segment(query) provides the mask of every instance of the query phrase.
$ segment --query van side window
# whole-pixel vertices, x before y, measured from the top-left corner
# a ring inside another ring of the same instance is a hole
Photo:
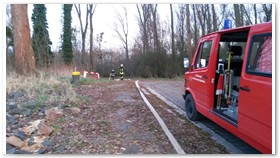
[[[271,34],[267,34],[257,35],[253,36],[252,39],[250,48],[249,57],[247,61],[247,70],[246,68],[247,73],[251,74],[255,74],[257,75],[271,77],[272,75],[272,34],[270,33]]]
[[[207,41],[202,43],[201,43],[199,47],[198,53],[196,57],[195,64],[195,68],[204,68],[208,66],[210,53],[211,52],[212,42],[213,41]]]

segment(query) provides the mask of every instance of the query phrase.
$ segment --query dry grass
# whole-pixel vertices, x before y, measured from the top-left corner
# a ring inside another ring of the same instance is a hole
[[[76,95],[76,94],[70,82],[71,78],[71,74],[68,76],[58,75],[54,75],[47,73],[40,72],[37,76],[28,76],[30,77],[23,76],[19,76],[15,74],[11,74],[7,76],[6,91],[7,93],[16,92],[20,92],[30,99],[34,99],[45,101],[43,102],[53,103],[57,102],[65,104],[72,103],[72,104],[77,102]]]

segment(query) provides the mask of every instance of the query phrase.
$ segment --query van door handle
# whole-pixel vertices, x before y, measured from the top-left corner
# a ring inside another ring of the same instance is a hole
[[[247,87],[240,87],[240,90],[243,90],[248,92],[252,91]]]
[[[202,78],[208,79],[208,78],[205,74]]]

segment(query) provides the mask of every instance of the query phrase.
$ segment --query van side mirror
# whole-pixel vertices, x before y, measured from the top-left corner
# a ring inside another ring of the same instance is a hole
[[[189,59],[188,58],[184,58],[183,65],[184,63],[184,68],[189,68]]]

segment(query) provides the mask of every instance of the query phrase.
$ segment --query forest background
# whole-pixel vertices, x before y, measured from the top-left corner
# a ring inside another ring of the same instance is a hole
[[[126,68],[126,75],[130,77],[158,78],[156,77],[171,78],[182,75],[187,70],[183,68],[182,62],[184,57],[192,58],[199,37],[209,33],[223,29],[224,19],[230,19],[232,22],[232,27],[238,27],[272,21],[272,4],[186,4],[181,4],[73,4],[51,4],[61,9],[54,9],[50,6],[47,8],[45,4],[28,4],[29,13],[27,18],[29,22],[30,33],[31,39],[30,43],[34,52],[34,68],[28,68],[34,70],[42,70],[59,71],[63,68],[72,70],[99,72],[103,77],[107,77],[112,69],[118,69],[120,64],[124,64]],[[16,57],[13,40],[16,34],[13,29],[12,22],[12,9],[10,5],[6,5],[6,68],[7,74],[15,71],[19,72],[25,66],[17,66]],[[53,15],[53,11],[61,21],[55,24],[56,32],[49,32],[50,25],[47,17],[48,13]],[[51,34],[59,34],[59,39],[50,39]],[[16,17],[13,19],[23,20],[23,17]],[[106,18],[108,14],[113,14],[110,19]],[[104,22],[108,26],[104,29]]]

